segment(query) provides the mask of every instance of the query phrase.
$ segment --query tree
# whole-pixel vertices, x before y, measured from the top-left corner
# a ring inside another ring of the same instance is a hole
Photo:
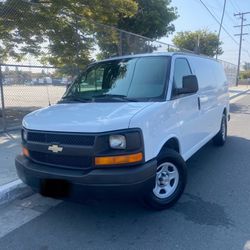
[[[64,69],[69,71],[73,74],[78,71],[79,67],[84,67],[87,63],[91,61],[91,51],[94,45],[94,38],[95,26],[91,20],[116,25],[119,19],[132,16],[137,12],[137,3],[133,0],[72,0],[67,0],[53,1],[49,0],[33,1],[33,4],[27,1],[13,0],[0,1],[0,58],[4,60],[10,57],[20,61],[24,56],[33,55],[40,59],[44,63],[49,63],[55,66],[61,67],[66,65],[71,66]]]
[[[175,31],[175,26],[171,23],[178,17],[176,8],[170,6],[172,0],[137,0],[138,8],[137,12],[134,16],[121,18],[118,23],[118,27],[125,30],[147,37],[151,38],[156,39],[160,38]]]
[[[90,0],[59,0],[61,1],[43,0],[22,1],[18,0],[5,0],[0,2],[0,57],[3,61],[9,58],[13,58],[18,61],[30,55],[35,56],[38,60],[44,64],[50,64],[62,68],[63,73],[77,74],[80,69],[93,60],[94,51],[97,44],[101,52],[100,57],[107,57],[116,54],[120,51],[127,53],[138,52],[146,52],[153,51],[154,48],[148,40],[122,34],[122,35],[114,29],[97,24],[99,23],[111,25],[155,39],[168,34],[174,31],[174,27],[172,21],[177,18],[176,9],[170,6],[171,0]]]
[[[246,71],[241,71],[240,74],[240,79],[245,79],[243,80],[247,79],[250,79],[250,70],[244,70]]]
[[[199,31],[189,32],[178,32],[173,39],[173,41],[174,45],[181,49],[192,51],[212,57],[216,55],[217,49],[219,45],[218,54],[219,55],[223,54],[223,51],[221,47],[222,43],[218,38],[217,34],[214,33],[207,30],[197,30]]]
[[[137,13],[134,15],[120,18],[117,27],[120,29],[153,39],[157,39],[164,36],[172,33],[176,29],[172,23],[178,17],[177,13],[177,9],[171,6],[171,0],[137,0],[138,8]],[[120,33],[117,31],[113,30],[111,34],[104,31],[98,32],[97,36],[98,44],[102,51],[99,57],[105,57],[120,53],[126,54],[133,53],[137,53],[150,52],[155,50],[155,46],[152,45],[149,39],[145,39],[141,38],[125,33]]]
[[[243,69],[246,71],[250,71],[250,63],[246,62],[245,62],[243,66]]]

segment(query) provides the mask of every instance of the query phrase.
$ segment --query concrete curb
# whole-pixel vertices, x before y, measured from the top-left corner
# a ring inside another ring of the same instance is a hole
[[[29,187],[23,183],[20,179],[8,183],[1,186],[0,187],[0,205],[2,205],[6,203],[14,200],[18,198],[23,198],[32,194],[33,192],[30,187]]]
[[[231,100],[237,97],[247,93],[250,89],[246,89],[248,90],[245,90],[234,95],[229,98]],[[230,93],[230,90],[229,91]]]

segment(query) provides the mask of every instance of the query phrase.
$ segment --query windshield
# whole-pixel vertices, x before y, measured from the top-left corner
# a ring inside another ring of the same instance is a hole
[[[72,86],[68,89],[63,97],[63,100],[79,101],[141,101],[148,101],[153,99],[151,98],[162,98],[164,95],[166,87],[166,78],[170,63],[170,57],[164,56],[145,57],[114,60],[97,63],[91,66],[76,79]]]

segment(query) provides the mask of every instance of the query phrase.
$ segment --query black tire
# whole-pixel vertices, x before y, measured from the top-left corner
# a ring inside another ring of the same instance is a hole
[[[220,130],[213,139],[213,142],[215,146],[223,146],[225,144],[227,137],[227,118],[225,114],[223,114],[221,122],[221,125]]]
[[[175,151],[171,149],[167,149],[159,155],[157,165],[159,166],[163,163],[168,162],[174,164],[176,168],[178,171],[179,176],[179,180],[177,186],[175,190],[169,197],[165,198],[159,198],[154,194],[153,190],[149,193],[145,195],[144,200],[144,204],[156,210],[160,210],[169,208],[175,204],[178,200],[184,191],[186,185],[187,177],[187,169],[186,164],[182,157],[181,158],[180,154]]]

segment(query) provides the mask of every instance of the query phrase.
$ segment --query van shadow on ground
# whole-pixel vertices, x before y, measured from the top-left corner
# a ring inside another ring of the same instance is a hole
[[[190,221],[196,224],[204,225],[229,227],[233,226],[234,222],[227,213],[225,209],[224,204],[232,200],[235,193],[230,193],[233,188],[231,183],[236,183],[234,178],[237,174],[240,179],[239,172],[244,176],[249,173],[249,169],[247,174],[248,164],[250,152],[250,140],[241,137],[229,136],[227,143],[224,147],[216,147],[210,142],[187,161],[188,171],[188,183],[184,194],[178,203],[169,210],[156,213],[166,216],[174,213],[183,216],[185,220]],[[62,208],[69,210],[75,206],[81,206],[78,216],[83,217],[87,216],[90,211],[94,211],[102,216],[103,220],[111,218],[126,218],[137,223],[144,220],[146,215],[151,215],[155,214],[152,210],[143,208],[135,199],[123,199],[122,197],[115,199],[92,200],[80,201],[82,197],[79,197],[78,204],[67,202],[61,204]],[[220,202],[212,196],[206,195],[212,192],[223,200]],[[242,164],[238,164],[238,169],[234,168],[236,162]],[[241,190],[244,191],[244,185]],[[74,209],[71,210],[75,213]]]

